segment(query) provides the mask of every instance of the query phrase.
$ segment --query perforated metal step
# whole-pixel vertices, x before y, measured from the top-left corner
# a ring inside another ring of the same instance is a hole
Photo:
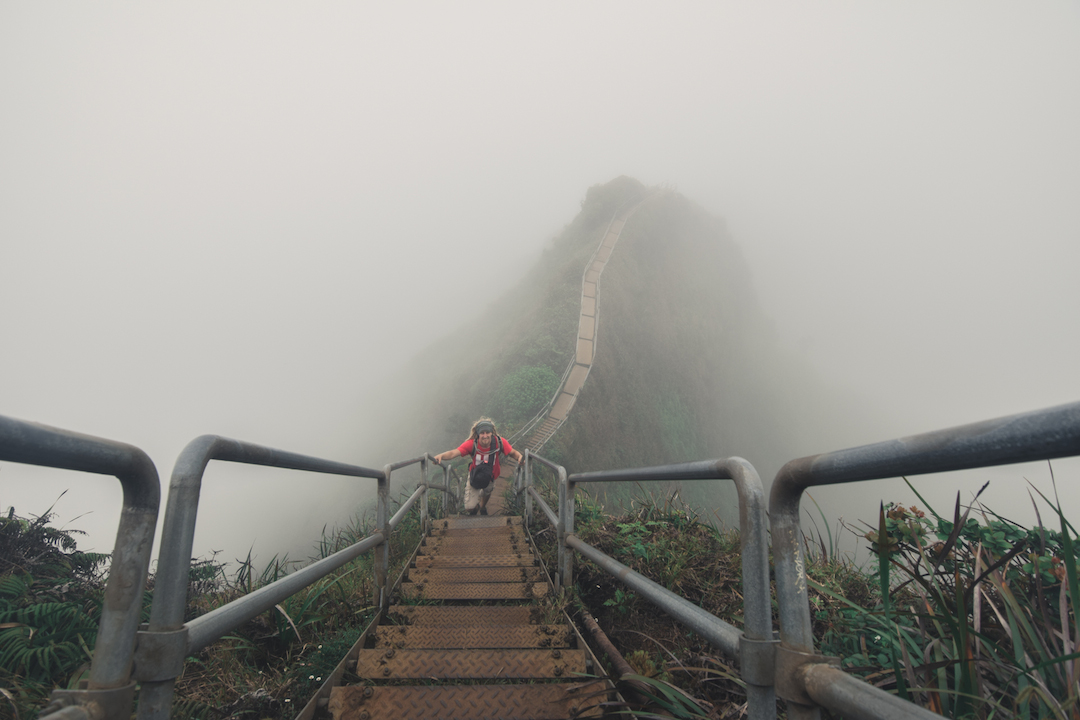
[[[449,686],[337,687],[333,689],[328,708],[336,720],[389,720],[393,718],[409,718],[413,720],[502,720],[510,717],[519,720],[563,720],[568,718],[601,716],[599,705],[609,699],[605,683],[596,681],[567,684],[494,685]]]
[[[391,621],[406,625],[455,627],[480,625],[488,627],[536,624],[539,611],[537,607],[523,606],[492,606],[488,607],[462,606],[396,605],[388,609],[387,617]]]
[[[488,567],[502,567],[533,566],[537,561],[533,554],[520,554],[493,556],[479,554],[471,555],[417,555],[414,565],[418,568]]]
[[[570,679],[584,674],[586,670],[586,657],[583,650],[560,649],[556,650],[532,649],[469,649],[465,650],[421,649],[416,650],[388,648],[384,649],[364,649],[359,651],[356,671],[359,676],[386,680],[405,679],[461,680],[496,679]]]
[[[422,554],[434,554],[435,552],[460,551],[490,554],[501,554],[513,552],[527,552],[530,548],[524,537],[520,535],[467,535],[459,536],[428,537],[421,547]]]
[[[511,526],[510,525],[497,527],[467,527],[445,528],[433,528],[431,535],[434,537],[454,537],[477,536],[492,537],[509,536],[513,535],[518,537],[524,539],[524,533],[520,526]]]
[[[383,625],[376,629],[375,648],[422,649],[517,649],[568,648],[573,645],[574,636],[570,628],[564,625],[542,625],[454,627],[432,626]]]
[[[543,575],[539,567],[498,567],[446,568],[413,568],[408,571],[408,580],[417,583],[425,582],[442,583],[460,582],[464,583],[483,582],[535,582],[543,580]]]
[[[549,592],[546,583],[456,583],[448,584],[426,583],[401,583],[401,595],[405,600],[529,600],[546,596]]]
[[[523,523],[521,516],[486,516],[476,515],[442,519],[433,522],[433,528],[445,529],[450,528],[488,528],[506,526],[519,526]]]

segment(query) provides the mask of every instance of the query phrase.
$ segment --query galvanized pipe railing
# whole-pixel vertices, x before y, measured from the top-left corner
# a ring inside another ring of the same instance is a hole
[[[634,469],[573,474],[568,476],[561,466],[527,451],[525,455],[526,472],[522,484],[527,495],[535,498],[550,523],[557,528],[558,548],[556,582],[561,588],[572,585],[572,549],[580,552],[614,577],[705,637],[729,657],[739,659],[742,676],[747,685],[749,715],[754,720],[769,720],[776,716],[775,692],[773,688],[775,651],[772,627],[764,492],[757,471],[744,459],[734,458]],[[745,628],[742,632],[585,543],[574,534],[575,493],[578,482],[640,482],[721,479],[734,481],[739,498]],[[532,485],[530,470],[534,460],[557,472],[559,509],[557,517]]]
[[[775,718],[776,710],[774,683],[775,643],[773,639],[764,489],[758,474],[751,464],[742,458],[730,458],[633,469],[571,474],[560,486],[560,515],[564,528],[560,533],[560,546],[568,544],[573,532],[574,497],[577,484],[589,482],[639,482],[716,479],[733,480],[738,494],[745,626],[734,649],[725,639],[718,646],[727,656],[739,659],[742,678],[747,684],[748,710],[752,720]],[[568,585],[572,582],[571,556],[567,551],[560,569],[563,584]],[[673,614],[684,611],[685,607],[668,599],[660,607]],[[718,627],[730,626],[717,618],[713,618]],[[731,638],[722,629],[718,638]],[[625,581],[620,573],[618,579]]]
[[[143,720],[168,718],[176,678],[182,669],[184,657],[191,652],[191,625],[198,629],[201,648],[243,622],[275,604],[275,599],[263,608],[266,598],[278,598],[279,593],[301,581],[292,578],[311,578],[279,598],[286,597],[334,569],[324,565],[325,572],[294,573],[276,588],[272,585],[207,614],[184,629],[184,619],[190,566],[201,485],[206,466],[212,460],[376,479],[383,489],[388,473],[275,449],[212,435],[204,435],[190,442],[177,459],[170,482],[150,624],[147,632],[141,633],[137,677],[141,682],[138,717]],[[378,526],[379,545],[385,546],[386,531],[384,523]]]
[[[716,617],[682,597],[640,574],[583,541],[575,535],[567,535],[566,543],[614,577],[618,578],[626,586],[657,606],[720,649],[729,657],[739,657],[741,631],[732,625]]]
[[[58,710],[63,716],[84,717],[92,710],[120,714],[130,711],[135,689],[131,675],[135,643],[160,501],[160,483],[156,469],[147,454],[134,446],[6,417],[0,415],[0,460],[114,476],[120,481],[123,492],[123,506],[114,546],[87,690],[54,690],[50,705],[43,715]]]
[[[840,696],[856,698],[842,704],[847,709],[859,708],[857,717],[878,718],[895,717],[895,697],[854,679],[837,686],[839,675],[819,668],[807,669],[801,666],[822,664],[826,659],[814,653],[800,519],[800,499],[807,487],[960,470],[1080,455],[1080,403],[1074,403],[850,449],[796,459],[782,466],[771,489],[770,512],[780,618],[781,646],[778,650],[777,693],[788,700],[789,717],[807,719],[819,717],[818,704],[840,710]],[[939,717],[913,704],[902,705],[907,717]]]

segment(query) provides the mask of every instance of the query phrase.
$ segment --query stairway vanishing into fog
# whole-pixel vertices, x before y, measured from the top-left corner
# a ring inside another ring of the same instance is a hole
[[[598,313],[597,308],[599,280],[610,258],[627,220],[640,205],[640,201],[620,210],[611,221],[597,250],[588,263],[583,277],[577,338],[574,360],[564,374],[562,384],[548,407],[546,417],[531,429],[521,450],[528,449],[533,452],[539,452],[560,426],[565,422],[591,369],[596,350]]]
[[[335,720],[371,720],[375,718],[557,718],[601,716],[601,704],[614,697],[613,688],[568,616],[550,601],[553,586],[541,566],[520,516],[504,516],[504,499],[517,465],[506,458],[488,504],[489,516],[468,516],[439,520],[418,548],[385,618],[355,657],[355,674],[361,682],[333,688],[328,708]],[[575,356],[546,412],[534,420],[520,449],[538,452],[566,420],[589,373],[595,355],[598,283],[626,222],[639,203],[617,211],[583,274]]]

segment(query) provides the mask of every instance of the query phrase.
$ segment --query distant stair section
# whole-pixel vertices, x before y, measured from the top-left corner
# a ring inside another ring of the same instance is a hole
[[[639,206],[638,202],[618,212],[609,225],[602,241],[586,269],[583,278],[578,331],[575,358],[564,377],[562,385],[550,406],[547,416],[526,438],[525,447],[533,452],[539,452],[567,418],[590,371],[594,359],[598,315],[597,310],[597,299],[599,279],[612,253],[627,220]]]
[[[590,675],[601,672],[581,638],[561,613],[543,602],[550,590],[518,516],[471,516],[436,521],[436,527],[422,544],[399,591],[401,604],[390,606],[385,619],[357,655],[355,672],[362,680],[360,684],[333,688],[328,707],[335,720],[370,720],[396,718],[441,719],[516,718],[527,720],[601,716],[600,704],[608,700],[609,682]]]

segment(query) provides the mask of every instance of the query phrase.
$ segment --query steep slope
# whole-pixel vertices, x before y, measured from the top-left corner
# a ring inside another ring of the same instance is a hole
[[[551,244],[527,279],[506,297],[497,300],[490,311],[491,333],[503,339],[495,353],[481,353],[463,332],[440,341],[403,371],[416,397],[406,404],[409,420],[395,431],[394,448],[401,457],[422,448],[438,450],[458,444],[472,420],[483,413],[494,417],[507,436],[550,400],[576,347],[582,275],[616,209],[628,201],[642,201],[625,225],[598,287],[595,354],[591,372],[566,423],[546,445],[543,454],[566,465],[571,472],[741,455],[756,463],[767,481],[778,462],[793,456],[800,425],[789,410],[797,389],[813,383],[806,372],[780,352],[754,294],[746,265],[724,222],[674,191],[650,191],[633,179],[623,177],[589,189],[579,214]],[[683,495],[713,508],[721,503],[715,489],[689,485]]]

